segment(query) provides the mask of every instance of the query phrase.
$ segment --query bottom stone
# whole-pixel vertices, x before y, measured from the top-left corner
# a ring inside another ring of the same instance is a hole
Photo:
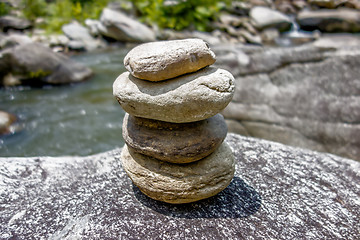
[[[122,151],[121,158],[123,167],[128,175],[136,186],[146,195],[153,199],[169,203],[177,204],[193,202],[213,196],[225,189],[230,183],[234,175],[235,169],[235,163],[233,153],[227,143],[223,142],[218,149],[210,155],[198,161],[186,164],[175,164],[161,161],[151,157],[134,152],[125,145]]]

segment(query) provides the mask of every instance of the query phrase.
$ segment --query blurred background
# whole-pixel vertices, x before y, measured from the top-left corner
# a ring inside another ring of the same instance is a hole
[[[88,155],[107,151],[124,144],[121,134],[123,111],[112,95],[112,82],[124,71],[123,58],[131,48],[144,42],[190,38],[201,38],[208,42],[217,56],[216,66],[229,70],[236,77],[236,92],[233,100],[223,112],[231,132],[275,141],[294,146],[335,154],[360,161],[360,0],[254,0],[244,1],[168,0],[114,0],[97,1],[93,0],[0,0],[0,156],[41,156]]]

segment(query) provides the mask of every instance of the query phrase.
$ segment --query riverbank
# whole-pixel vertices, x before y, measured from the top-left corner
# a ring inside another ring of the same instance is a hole
[[[208,32],[199,31],[199,27],[189,25],[189,27],[180,31],[172,30],[178,27],[161,29],[156,22],[144,24],[139,20],[147,16],[136,13],[135,3],[128,2],[124,4],[117,2],[112,3],[102,10],[98,19],[87,19],[83,22],[71,21],[64,23],[61,28],[62,33],[52,34],[37,27],[35,23],[46,21],[46,19],[39,19],[31,21],[14,15],[0,16],[0,28],[4,33],[0,39],[0,48],[13,44],[18,44],[24,41],[30,41],[39,42],[50,47],[55,51],[65,52],[74,51],[92,51],[99,48],[104,48],[114,43],[138,43],[159,40],[181,39],[194,37],[203,39],[212,44],[224,43],[233,44],[254,44],[258,45],[297,44],[314,40],[323,33],[358,33],[360,29],[360,5],[358,1],[348,0],[344,1],[330,0],[316,0],[278,1],[252,0],[250,1],[231,1],[231,4],[219,7],[219,11],[207,25]],[[15,33],[20,33],[29,37],[28,39],[16,37],[8,38]],[[181,2],[174,1],[169,9],[181,6]],[[286,43],[283,38],[288,39]],[[209,20],[204,18],[204,22]]]

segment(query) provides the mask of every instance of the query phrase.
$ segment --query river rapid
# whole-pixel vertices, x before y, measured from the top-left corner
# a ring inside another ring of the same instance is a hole
[[[90,80],[75,84],[60,86],[49,86],[42,88],[16,87],[17,88],[0,89],[0,109],[15,114],[19,119],[18,123],[23,129],[16,134],[0,137],[0,157],[6,157],[53,156],[74,155],[84,156],[106,151],[123,146],[124,142],[121,134],[124,112],[116,101],[112,94],[112,85],[117,76],[126,70],[123,65],[123,58],[129,49],[119,48],[99,52],[87,53],[71,57],[75,60],[93,69],[94,75]]]

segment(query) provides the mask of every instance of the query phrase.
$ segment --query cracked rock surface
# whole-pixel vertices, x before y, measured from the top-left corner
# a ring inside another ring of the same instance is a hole
[[[360,160],[360,67],[360,57],[359,38],[339,37],[321,39],[313,44],[286,48],[241,48],[215,51],[218,57],[217,66],[230,70],[235,78],[236,90],[232,101],[223,112],[224,117],[228,120],[229,131],[280,142],[287,144],[335,154],[353,159]],[[240,61],[237,57],[241,57]]]
[[[360,186],[360,163],[355,161],[335,156],[287,146],[277,143],[229,134],[226,139],[235,156],[236,166],[235,177],[227,188],[214,197],[190,204],[174,205],[156,201],[145,196],[133,185],[121,166],[120,149],[85,157],[44,157],[22,158],[0,158],[0,239],[196,239],[358,239],[360,224]]]
[[[134,77],[128,72],[121,74],[115,81],[113,85],[113,93],[121,106],[126,112],[133,116],[163,121],[176,123],[200,121],[206,119],[215,115],[225,108],[230,102],[235,90],[234,79],[231,73],[225,70],[212,67],[208,67],[199,71],[165,81],[155,82],[145,81]]]

